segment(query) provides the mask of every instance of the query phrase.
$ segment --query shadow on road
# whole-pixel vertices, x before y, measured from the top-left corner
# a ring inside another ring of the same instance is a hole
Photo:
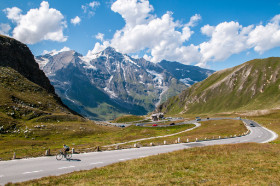
[[[200,143],[194,143],[192,144],[187,144],[184,146],[193,147],[199,147],[206,146]]]
[[[82,161],[79,159],[69,159],[66,161]]]

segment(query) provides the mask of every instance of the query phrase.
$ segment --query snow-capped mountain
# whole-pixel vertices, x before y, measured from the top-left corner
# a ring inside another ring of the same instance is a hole
[[[46,74],[55,88],[57,93],[62,99],[67,106],[81,114],[92,119],[112,119],[122,114],[145,114],[153,110],[162,102],[186,89],[187,86],[176,78],[159,64],[152,63],[143,59],[134,59],[127,55],[115,51],[115,49],[109,47],[103,51],[94,55],[91,59],[84,57],[80,54],[74,51],[67,51],[56,54],[48,54],[36,57],[36,61],[38,62],[40,67]]]

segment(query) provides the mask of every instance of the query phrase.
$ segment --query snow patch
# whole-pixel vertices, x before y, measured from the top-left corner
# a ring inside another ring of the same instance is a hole
[[[137,63],[132,60],[131,59],[129,56],[125,55],[124,56],[125,61],[129,62],[135,65],[140,68],[140,67]]]
[[[193,79],[187,78],[182,79],[178,80],[188,86],[190,86],[195,83],[197,82],[192,80]]]
[[[147,72],[156,77],[153,79],[156,83],[157,81],[159,85],[163,85],[163,79],[164,79],[162,74],[160,74],[155,71],[153,71],[147,70]]]
[[[103,89],[106,93],[109,93],[107,94],[111,97],[109,98],[117,98],[117,95],[112,91],[108,89],[110,88],[106,87]]]
[[[93,55],[81,56],[83,57],[79,56],[79,57],[81,60],[89,63],[91,61],[100,57],[102,53],[100,52],[101,53],[91,54]]]
[[[38,64],[39,64],[39,68],[42,70],[49,62],[49,59],[42,57],[40,59],[36,58],[35,59]]]

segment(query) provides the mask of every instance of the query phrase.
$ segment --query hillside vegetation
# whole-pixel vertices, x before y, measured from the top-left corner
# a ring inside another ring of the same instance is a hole
[[[45,89],[38,85],[30,81],[13,69],[9,67],[0,67],[0,133],[10,133],[17,132],[18,126],[27,121],[37,121],[43,122],[46,120],[78,120],[80,117],[74,115],[58,101],[55,95],[46,91]]]
[[[145,117],[141,116],[131,115],[125,115],[120,117],[119,117],[112,121],[114,123],[121,123],[132,122],[137,121],[144,120]]]
[[[106,167],[93,169],[89,171],[83,171],[55,177],[49,177],[22,183],[18,185],[67,185],[70,183],[74,185],[280,185],[279,176],[280,172],[279,168],[280,164],[279,159],[280,147],[270,144],[236,144],[231,145],[212,146],[200,148],[194,148],[170,153],[162,154],[155,156],[113,164]]]
[[[171,98],[166,102],[159,106],[157,110],[163,112],[170,114],[193,114],[197,113],[201,114],[206,113],[215,113],[231,111],[241,111],[250,110],[269,109],[278,108],[280,104],[280,58],[272,57],[265,59],[256,59],[235,67],[216,72],[205,80],[192,86],[176,96]]]

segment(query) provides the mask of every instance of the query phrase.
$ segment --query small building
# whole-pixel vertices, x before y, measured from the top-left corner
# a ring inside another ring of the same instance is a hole
[[[162,120],[164,118],[164,114],[162,113],[156,113],[151,115],[151,119],[154,121]]]

